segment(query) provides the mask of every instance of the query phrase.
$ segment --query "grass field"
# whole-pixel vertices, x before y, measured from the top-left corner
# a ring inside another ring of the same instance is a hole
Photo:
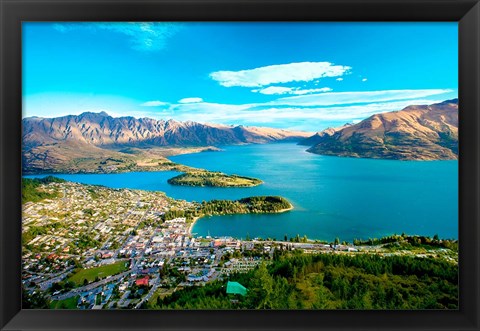
[[[77,304],[79,297],[80,296],[77,296],[73,297],[58,301],[52,301],[50,304],[50,309],[77,309]]]
[[[152,304],[154,304],[159,296],[162,299],[167,296],[172,294],[174,291],[174,289],[169,289],[161,288],[157,290],[148,301]]]
[[[127,270],[126,263],[127,265],[127,261],[121,261],[108,265],[87,269],[81,269],[69,278],[68,281],[74,282],[78,286],[83,286],[85,278],[89,282],[93,282],[97,277],[100,279],[123,272],[123,271]]]

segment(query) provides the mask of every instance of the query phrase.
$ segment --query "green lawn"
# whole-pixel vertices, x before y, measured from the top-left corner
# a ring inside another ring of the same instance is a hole
[[[77,304],[79,297],[80,296],[76,296],[74,297],[73,297],[58,301],[52,301],[50,304],[50,309],[75,309],[77,308]]]
[[[79,270],[67,280],[73,282],[78,286],[83,286],[85,278],[89,282],[93,282],[97,276],[100,279],[104,278],[108,276],[117,274],[127,270],[126,264],[129,263],[126,261],[121,261],[108,265],[87,269],[81,269]]]
[[[159,297],[162,299],[170,295],[174,292],[174,289],[171,289],[159,288],[152,296],[148,301],[150,305],[155,306],[157,298]]]

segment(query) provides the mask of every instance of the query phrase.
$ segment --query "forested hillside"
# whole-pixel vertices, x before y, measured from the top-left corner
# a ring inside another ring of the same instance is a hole
[[[263,264],[248,273],[231,275],[230,280],[239,282],[249,290],[245,297],[235,297],[226,294],[226,280],[213,282],[201,287],[186,288],[164,298],[148,304],[148,308],[163,309],[211,309],[226,308],[253,309],[257,308],[268,309],[456,309],[458,305],[458,266],[440,259],[420,258],[401,256],[382,257],[368,254],[362,255],[327,254],[309,255],[298,252],[283,251],[275,254],[273,262],[268,265]]]

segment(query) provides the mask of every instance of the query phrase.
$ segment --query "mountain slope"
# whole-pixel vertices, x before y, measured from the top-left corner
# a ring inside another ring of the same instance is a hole
[[[458,98],[431,105],[416,105],[407,107],[400,111],[376,114],[354,125],[342,129],[330,135],[325,135],[316,138],[317,144],[308,149],[309,152],[318,154],[356,157],[394,159],[401,160],[445,160],[458,158]]]
[[[324,130],[320,131],[316,133],[312,136],[304,139],[299,142],[298,145],[313,146],[321,142],[323,137],[327,136],[331,136],[338,131],[339,131],[353,124],[347,123],[342,126],[337,128],[334,128],[330,127]]]

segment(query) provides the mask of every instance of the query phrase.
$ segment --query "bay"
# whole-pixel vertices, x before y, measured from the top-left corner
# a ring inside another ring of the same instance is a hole
[[[258,178],[262,180],[264,184],[250,188],[221,188],[173,186],[167,183],[167,179],[179,174],[175,172],[138,172],[115,174],[67,174],[55,176],[68,180],[88,184],[96,184],[114,188],[125,188],[162,191],[173,198],[194,201],[218,199],[235,199],[258,195],[278,195],[287,198],[294,206],[293,210],[280,214],[255,214],[205,217],[198,220],[193,229],[194,234],[201,236],[267,237],[281,239],[298,235],[311,238],[332,241],[336,236],[342,240],[365,239],[403,233],[433,236],[437,234],[443,238],[458,238],[458,161],[402,161],[348,158],[317,155],[305,152],[306,148],[289,142],[258,145],[230,146],[222,147],[222,152],[207,152],[174,156],[169,159],[175,162],[195,167]]]

